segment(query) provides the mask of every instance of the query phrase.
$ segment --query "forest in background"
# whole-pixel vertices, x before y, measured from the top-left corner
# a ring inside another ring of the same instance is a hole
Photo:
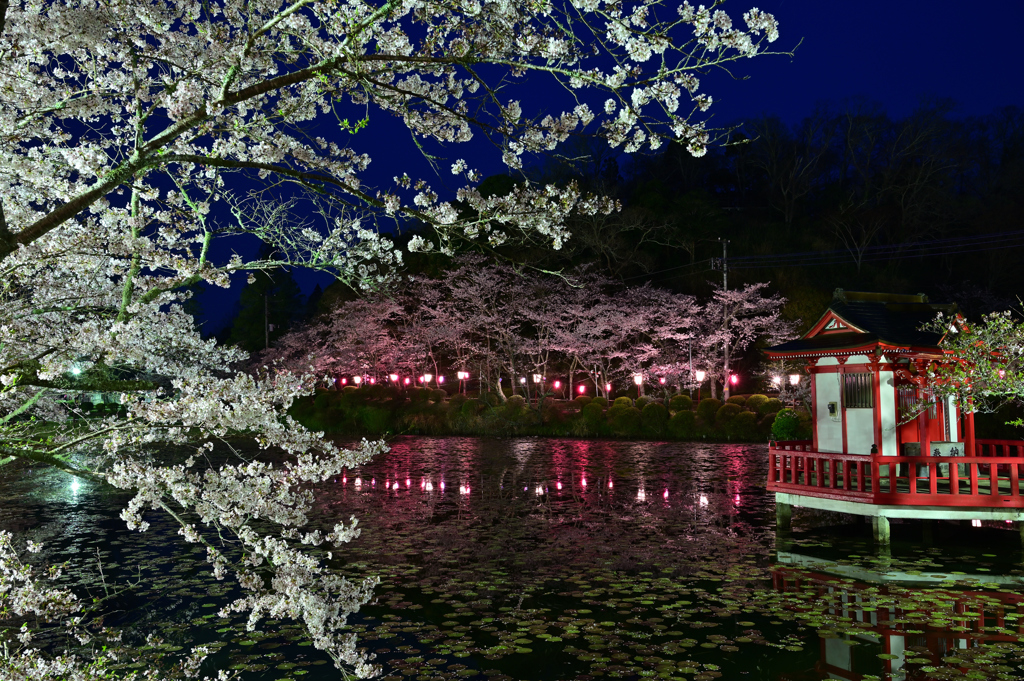
[[[571,236],[560,250],[522,246],[494,248],[489,256],[519,264],[526,277],[532,271],[569,272],[581,265],[630,287],[647,283],[672,292],[707,297],[722,281],[722,239],[728,239],[728,287],[764,282],[787,299],[781,317],[803,331],[821,315],[836,288],[926,294],[934,301],[955,301],[968,318],[1017,306],[1016,261],[1024,244],[1024,110],[1008,106],[983,117],[957,118],[953,102],[925,102],[907,118],[893,119],[877,104],[861,99],[833,106],[822,105],[799,124],[790,126],[769,114],[728,132],[727,144],[713,147],[699,160],[674,142],[657,154],[624,156],[601,141],[579,138],[527,170],[533,179],[565,184],[574,179],[584,190],[613,196],[623,208],[612,214],[571,218]],[[272,287],[260,280],[243,291],[237,323],[229,323],[217,337],[253,351],[264,347],[263,304],[272,312],[275,337],[359,295],[337,282],[303,303],[288,272],[277,272]],[[455,266],[452,258],[436,251],[406,257],[406,274],[441,278]],[[482,194],[506,192],[517,182],[512,176],[491,176],[480,185]],[[419,236],[440,246],[439,236],[423,226],[412,225],[397,239],[401,244]],[[446,246],[457,255],[468,247],[451,241]]]

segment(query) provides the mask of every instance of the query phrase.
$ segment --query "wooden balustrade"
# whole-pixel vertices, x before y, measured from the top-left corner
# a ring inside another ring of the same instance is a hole
[[[857,502],[892,505],[1007,507],[1024,507],[1024,491],[1020,488],[1024,473],[1024,442],[979,440],[979,451],[996,453],[991,455],[951,457],[859,455],[810,451],[810,441],[771,443],[769,447],[769,469],[768,490]]]

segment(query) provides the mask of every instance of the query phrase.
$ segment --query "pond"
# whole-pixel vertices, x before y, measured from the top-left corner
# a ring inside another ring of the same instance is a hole
[[[1023,595],[1020,544],[1015,527],[894,522],[892,549],[880,553],[872,544],[869,525],[850,517],[798,509],[791,535],[775,537],[773,496],[764,490],[767,459],[765,446],[549,439],[417,438],[396,438],[390,453],[317,489],[318,519],[327,525],[356,514],[363,534],[336,558],[335,567],[352,576],[380,575],[376,598],[351,624],[388,681],[471,678],[490,681],[622,678],[794,680],[825,679],[1024,678],[1018,607]],[[128,532],[116,517],[123,499],[99,494],[85,486],[72,490],[67,479],[38,469],[3,484],[0,524],[70,554],[70,577],[84,579],[102,565],[105,578],[85,582],[95,594],[107,588],[103,580],[138,579],[145,585],[124,594],[109,623],[127,626],[126,643],[141,643],[152,629],[162,636],[154,655],[199,640],[223,641],[209,665],[236,668],[244,679],[326,679],[339,677],[292,623],[269,621],[257,633],[246,633],[242,622],[217,618],[215,607],[231,596],[230,586],[208,578],[200,552],[167,548],[171,525],[159,521],[144,535]]]

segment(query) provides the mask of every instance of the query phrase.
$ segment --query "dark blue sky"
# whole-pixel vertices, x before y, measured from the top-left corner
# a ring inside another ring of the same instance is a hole
[[[703,78],[702,90],[714,96],[712,126],[719,127],[763,114],[773,114],[794,125],[823,102],[838,106],[847,98],[862,97],[878,102],[894,119],[908,115],[922,98],[948,98],[957,102],[956,116],[980,116],[1007,105],[1024,106],[1024,82],[1020,32],[1024,24],[1024,0],[1000,0],[973,8],[959,3],[917,0],[731,0],[723,6],[737,21],[752,5],[775,15],[780,25],[780,39],[771,47],[787,51],[802,41],[794,56],[765,56],[734,63],[734,74],[750,77],[739,82],[718,71]],[[406,168],[413,177],[431,172],[397,118],[371,113],[370,125],[354,138],[344,138],[374,158],[365,181],[381,187]],[[448,172],[452,159],[464,157],[485,175],[502,172],[496,153],[481,137],[468,144],[446,148],[449,160],[440,162],[442,173],[436,187],[443,196],[459,184]],[[202,296],[211,328],[220,327],[233,313],[241,286],[236,285],[229,291]],[[331,279],[298,272],[296,278],[306,295],[318,282],[325,286]],[[528,84],[541,102],[550,80]],[[552,114],[564,108],[553,90]],[[247,248],[236,242],[230,247],[256,252],[256,241]]]

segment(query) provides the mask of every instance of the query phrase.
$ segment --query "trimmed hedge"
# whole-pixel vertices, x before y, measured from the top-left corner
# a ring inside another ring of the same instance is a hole
[[[678,412],[672,416],[668,423],[668,431],[673,437],[680,438],[692,438],[697,434],[696,419],[696,414],[688,410]]]
[[[683,411],[688,411],[692,410],[692,399],[686,395],[677,394],[672,397],[669,403],[669,409],[672,413]]]
[[[609,409],[608,416],[608,420],[609,426],[613,434],[624,437],[634,437],[640,432],[642,421],[642,414],[640,410],[632,406],[620,406],[618,405]]]
[[[705,398],[698,403],[697,410],[697,415],[701,417],[705,423],[714,423],[716,413],[722,407],[722,402],[714,398]]]
[[[761,407],[767,402],[769,398],[762,394],[753,394],[747,398],[745,405],[747,409],[758,414],[762,414]]]
[[[642,421],[642,428],[647,432],[660,436],[664,431],[669,419],[669,415],[668,411],[664,405],[658,402],[652,402],[647,404],[641,409]]]
[[[634,406],[633,401],[631,398],[624,396],[620,396],[615,399],[612,406],[623,406],[630,407]]]

